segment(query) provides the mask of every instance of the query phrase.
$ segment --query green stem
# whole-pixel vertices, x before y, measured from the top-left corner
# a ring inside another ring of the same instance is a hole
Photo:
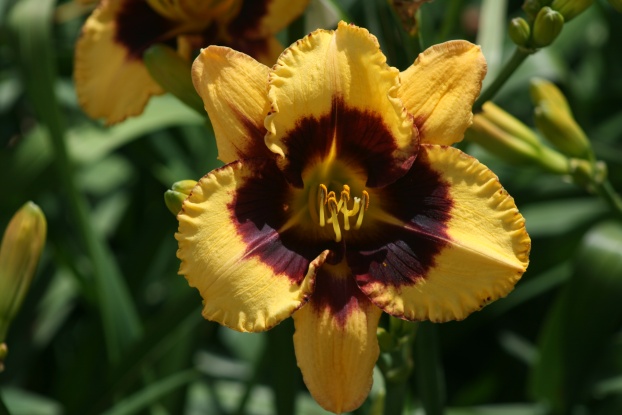
[[[419,394],[426,415],[440,415],[444,414],[445,391],[443,373],[439,351],[440,347],[438,338],[437,327],[434,323],[426,322],[420,324],[415,343],[415,372]]]
[[[520,48],[516,48],[511,58],[504,66],[497,77],[483,92],[474,104],[473,112],[479,112],[485,102],[491,100],[497,93],[518,67],[522,64],[525,59],[534,52]]]
[[[622,198],[615,190],[609,181],[605,179],[605,181],[595,186],[598,193],[610,206],[615,212],[618,216],[622,217]]]
[[[386,381],[385,384],[386,392],[384,408],[384,415],[401,415],[403,412],[405,404],[405,399],[407,388],[407,382],[396,382]]]

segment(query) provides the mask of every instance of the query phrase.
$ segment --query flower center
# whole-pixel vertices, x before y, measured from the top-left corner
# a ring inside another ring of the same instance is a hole
[[[322,228],[327,224],[331,224],[335,235],[335,241],[340,242],[342,238],[341,225],[339,221],[341,213],[344,231],[350,231],[350,217],[358,216],[353,228],[357,230],[362,226],[365,211],[369,208],[369,195],[367,191],[363,190],[360,198],[358,197],[351,198],[350,193],[350,187],[346,184],[344,184],[338,200],[335,191],[329,191],[325,184],[319,184],[316,194],[315,201],[310,201],[309,205],[312,207],[310,210],[313,220]],[[310,192],[309,198],[313,198],[313,192]],[[348,202],[353,201],[350,207]]]
[[[201,22],[201,26],[208,26],[212,20],[223,21],[228,21],[239,12],[241,5],[241,0],[147,0],[148,4],[159,14],[171,20],[183,22]]]

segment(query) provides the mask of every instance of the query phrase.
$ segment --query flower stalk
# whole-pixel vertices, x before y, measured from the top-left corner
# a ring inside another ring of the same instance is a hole
[[[384,399],[384,414],[401,414],[404,407],[408,381],[414,367],[412,355],[413,345],[417,331],[418,323],[403,320],[390,316],[389,332],[382,328],[377,329],[377,333],[382,353],[378,361],[378,365],[384,377],[385,381],[386,395]]]

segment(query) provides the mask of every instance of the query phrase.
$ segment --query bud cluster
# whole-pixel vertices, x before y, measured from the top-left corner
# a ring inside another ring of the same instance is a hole
[[[508,32],[511,39],[516,45],[522,48],[533,52],[540,48],[550,45],[559,35],[565,23],[569,21],[581,13],[595,1],[593,0],[524,0],[523,9],[527,15],[527,19],[519,17],[513,19],[508,27]]]
[[[534,120],[537,128],[541,134],[553,147],[546,146],[535,132],[520,121],[491,102],[486,102],[482,108],[482,112],[474,116],[473,124],[464,137],[476,143],[505,161],[517,165],[536,164],[553,173],[570,175],[576,183],[586,187],[591,183],[602,183],[606,178],[606,168],[602,163],[596,162],[588,137],[574,118],[569,104],[562,92],[551,82],[541,79],[533,79],[530,86],[530,92],[534,107]]]

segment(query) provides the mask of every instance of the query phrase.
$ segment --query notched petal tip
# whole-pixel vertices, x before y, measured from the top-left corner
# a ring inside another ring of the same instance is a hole
[[[452,147],[432,145],[422,145],[416,165],[424,163],[440,175],[447,188],[447,196],[451,202],[445,226],[445,234],[433,238],[439,242],[439,251],[434,254],[432,265],[426,269],[414,265],[406,274],[403,266],[396,268],[399,278],[387,276],[383,268],[375,275],[359,277],[361,288],[377,306],[392,315],[410,320],[430,320],[436,322],[463,319],[486,304],[508,295],[527,268],[530,248],[530,240],[524,226],[524,220],[518,211],[513,200],[502,187],[494,173],[475,159]],[[430,218],[418,217],[409,226],[415,230],[430,226]],[[417,252],[417,247],[403,247],[402,252]]]
[[[479,94],[487,69],[486,61],[479,46],[463,40],[455,40],[432,46],[418,56],[413,65],[401,73],[402,84],[399,94],[406,108],[414,117],[423,143],[449,145],[461,141],[466,130],[472,124],[472,106]]]

